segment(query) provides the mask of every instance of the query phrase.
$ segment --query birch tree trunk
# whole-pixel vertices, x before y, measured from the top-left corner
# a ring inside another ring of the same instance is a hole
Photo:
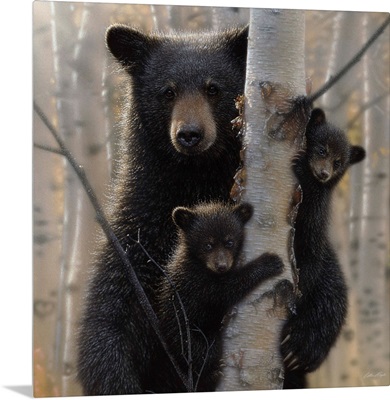
[[[111,170],[111,153],[107,120],[109,115],[106,84],[107,76],[105,69],[107,61],[104,43],[104,33],[109,21],[109,15],[101,12],[99,6],[88,3],[77,5],[55,2],[50,3],[36,2],[34,11],[37,18],[50,10],[50,29],[39,44],[49,43],[45,53],[53,56],[53,91],[46,93],[42,90],[44,80],[40,74],[34,76],[43,81],[35,87],[34,96],[37,104],[47,104],[45,98],[49,97],[55,109],[50,115],[48,106],[45,110],[76,158],[80,160],[100,199],[108,181]],[[88,273],[89,258],[96,226],[94,214],[81,183],[64,157],[57,154],[58,168],[52,171],[52,175],[59,180],[51,190],[57,194],[34,192],[34,203],[46,209],[53,200],[58,210],[50,216],[60,225],[58,229],[61,240],[57,242],[56,257],[54,261],[48,251],[40,259],[36,258],[34,263],[35,287],[34,299],[36,304],[47,304],[49,297],[53,305],[53,320],[48,321],[51,325],[46,331],[38,324],[34,331],[34,346],[47,358],[47,367],[53,377],[55,389],[63,395],[79,394],[80,390],[75,382],[75,367],[76,363],[75,334],[77,330],[85,280]],[[39,181],[38,173],[49,166],[42,167],[40,158],[46,159],[49,153],[37,148],[35,158],[41,169],[35,171],[35,179]],[[34,133],[34,140],[38,144],[46,144],[48,134],[45,128],[39,127],[46,135]],[[42,288],[41,278],[48,274],[51,279],[50,288],[54,286],[48,295]],[[96,46],[91,45],[99,37],[102,42]],[[36,67],[40,68],[41,59],[35,58]],[[37,313],[43,319],[41,306]],[[50,187],[50,178],[47,183]]]
[[[220,29],[243,25],[247,23],[249,16],[249,9],[240,8],[234,7],[212,7],[212,25],[214,29]]]
[[[361,145],[367,150],[367,157],[363,162],[353,166],[336,189],[333,200],[332,231],[331,235],[347,280],[349,303],[347,321],[335,346],[319,369],[309,376],[310,387],[325,387],[381,385],[388,384],[389,370],[388,356],[389,352],[389,308],[387,268],[388,262],[389,213],[388,202],[389,195],[388,174],[389,169],[388,80],[388,37],[385,32],[377,41],[358,64],[354,66],[342,80],[319,99],[319,105],[329,112],[330,120],[347,132],[352,143]],[[327,75],[331,76],[337,73],[367,41],[386,16],[379,14],[340,12],[333,17],[331,45]]]
[[[364,164],[363,183],[363,195],[361,207],[361,218],[359,222],[359,232],[365,243],[358,248],[358,302],[359,328],[357,335],[359,347],[361,352],[362,382],[365,386],[389,385],[389,295],[387,278],[389,271],[388,267],[389,257],[388,249],[389,227],[389,186],[388,182],[389,172],[389,118],[383,118],[384,114],[388,116],[389,108],[389,99],[388,95],[377,102],[376,107],[370,107],[364,114],[363,120],[364,146],[367,152],[367,158]],[[389,84],[387,79],[389,72],[388,63],[376,63],[377,56],[363,58],[363,78],[365,83],[363,93],[364,103],[368,104],[381,93],[389,93]],[[372,23],[365,15],[363,26],[363,38],[365,43],[377,25]],[[378,49],[378,54],[384,54],[389,39],[384,36],[381,41],[382,47]]]
[[[356,341],[350,339],[355,336],[358,329],[356,310],[356,292],[350,289],[348,295],[349,304],[347,318],[341,334],[326,360],[314,374],[309,374],[308,379],[310,385],[317,386],[326,385],[330,387],[339,386],[354,386],[359,385],[359,351]],[[357,194],[350,199],[356,202],[361,200],[361,188],[359,180],[363,163],[353,166],[343,180],[336,188],[332,201],[331,237],[340,262],[349,288],[353,288],[351,267],[349,268],[349,254],[350,242],[355,240],[354,233],[348,217],[351,188],[355,187]],[[338,12],[332,19],[332,29],[329,28],[331,49],[328,59],[327,71],[325,81],[336,74],[354,55],[364,43],[361,35],[355,35],[361,25],[363,13]],[[358,82],[357,75],[360,75],[360,65],[356,65],[342,80],[340,84],[334,86],[319,99],[319,106],[328,111],[329,118],[334,124],[348,132],[345,128],[348,120],[348,112],[356,101],[353,95],[354,91],[358,90]]]
[[[304,13],[300,11],[252,9],[250,19],[245,110],[244,117],[245,171],[239,178],[245,177],[242,199],[251,203],[255,210],[246,232],[245,259],[250,260],[267,251],[276,253],[284,260],[285,268],[283,275],[267,282],[257,289],[232,311],[225,335],[223,380],[218,390],[237,390],[280,389],[283,383],[283,367],[279,349],[281,328],[287,316],[287,306],[292,297],[292,291],[295,275],[290,266],[292,255],[291,241],[292,227],[290,219],[295,181],[291,171],[291,161],[301,144],[307,119],[307,112],[294,109],[294,97],[304,94],[305,86],[304,61]]]

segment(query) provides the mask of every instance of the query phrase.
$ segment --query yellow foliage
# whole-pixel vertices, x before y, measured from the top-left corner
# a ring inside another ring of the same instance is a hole
[[[33,385],[34,397],[56,397],[60,396],[60,391],[54,380],[48,371],[46,358],[42,349],[38,347],[34,349],[34,368]]]

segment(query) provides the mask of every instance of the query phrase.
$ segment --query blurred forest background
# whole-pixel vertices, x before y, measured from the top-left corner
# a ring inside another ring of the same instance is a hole
[[[353,167],[338,187],[334,198],[333,236],[350,288],[350,309],[347,323],[337,344],[322,367],[310,376],[310,387],[368,386],[389,384],[389,296],[390,290],[389,235],[389,32],[388,27],[363,59],[335,86],[315,104],[325,109],[331,121],[347,131],[351,141],[366,148],[368,155],[365,161]],[[121,22],[150,31],[218,29],[233,25],[245,25],[249,20],[250,9],[57,2],[38,2],[34,3],[33,61],[34,99],[58,131],[77,160],[83,167],[99,199],[103,204],[116,158],[115,133],[119,130],[122,75],[106,50],[104,40],[106,28],[112,23]],[[57,145],[39,117],[34,114],[33,187],[34,245],[34,396],[68,396],[80,394],[80,389],[75,379],[75,339],[86,280],[90,272],[89,261],[94,248],[94,238],[99,227],[83,188],[64,157],[53,152]],[[358,51],[387,16],[383,13],[305,11],[306,29],[306,75],[314,92]]]

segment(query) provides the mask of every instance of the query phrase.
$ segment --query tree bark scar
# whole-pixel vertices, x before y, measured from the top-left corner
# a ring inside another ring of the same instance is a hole
[[[268,136],[273,139],[279,141],[286,141],[293,145],[301,146],[303,142],[305,128],[310,115],[310,106],[304,96],[298,97],[294,97],[294,89],[287,84],[276,83],[267,81],[262,81],[260,85],[261,94],[264,101],[267,113],[269,114],[265,128]]]
[[[278,282],[272,290],[266,292],[262,295],[260,300],[266,298],[272,301],[272,305],[267,312],[268,316],[276,317],[281,320],[285,320],[289,317],[291,312],[294,312],[295,306],[295,300],[296,298],[294,285],[287,279],[283,279]]]
[[[243,146],[240,152],[240,166],[237,171],[234,177],[234,183],[231,189],[230,194],[230,198],[235,202],[240,202],[243,192],[245,188],[246,174],[246,170],[244,164],[245,151],[245,147]],[[245,99],[245,95],[238,95],[235,101],[235,106],[239,113],[237,117],[231,121],[233,131],[234,130],[238,130],[238,137],[242,139],[243,135],[245,122],[243,117],[244,113]]]
[[[294,249],[295,227],[295,222],[299,207],[302,202],[303,198],[303,192],[301,186],[297,183],[293,191],[291,202],[291,208],[289,213],[287,216],[287,222],[291,227],[290,232],[287,243],[288,249],[288,253],[290,261],[292,271],[292,275],[294,287],[295,296],[300,297],[301,295],[298,284],[299,284],[299,268],[297,268],[296,259]]]

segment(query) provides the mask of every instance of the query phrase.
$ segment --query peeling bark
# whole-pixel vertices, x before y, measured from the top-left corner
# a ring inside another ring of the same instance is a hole
[[[291,161],[302,144],[309,111],[301,97],[305,89],[304,64],[304,12],[252,9],[251,13],[244,119],[245,172],[239,176],[242,200],[250,202],[255,207],[254,216],[248,225],[244,255],[247,260],[253,259],[265,251],[277,253],[284,260],[285,270],[282,275],[267,282],[257,289],[235,308],[231,314],[225,333],[223,380],[218,390],[267,389],[280,389],[283,383],[283,366],[279,350],[281,329],[291,307],[297,278],[290,265],[293,260],[292,243],[294,208],[295,179],[291,171]]]

